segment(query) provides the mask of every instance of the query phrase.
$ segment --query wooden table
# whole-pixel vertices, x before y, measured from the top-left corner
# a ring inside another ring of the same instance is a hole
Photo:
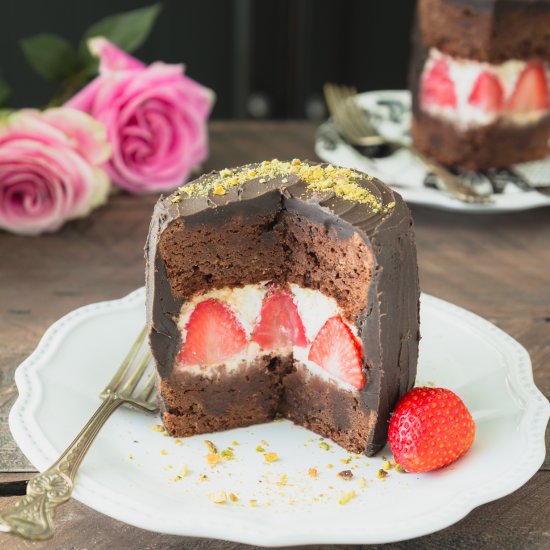
[[[25,479],[32,467],[18,450],[8,431],[7,415],[16,397],[13,373],[18,364],[30,354],[49,325],[64,314],[84,304],[121,297],[144,283],[143,248],[155,196],[136,197],[120,194],[88,218],[70,224],[57,233],[37,238],[23,238],[0,232],[0,473],[0,481]],[[536,383],[546,396],[550,395],[550,208],[521,213],[488,215],[467,215],[413,207],[418,247],[421,288],[425,291],[469,309],[495,323],[525,346],[531,355]],[[411,541],[381,546],[384,550],[422,548],[447,548],[518,549],[550,547],[550,465],[548,459],[539,472],[523,487],[509,496],[479,507],[458,523],[440,532]],[[53,542],[36,544],[0,534],[0,548],[194,548],[236,548],[242,545],[206,540],[190,539],[147,532],[113,520],[75,501],[70,501],[58,513],[57,534]],[[267,123],[245,122],[213,122],[211,126],[211,155],[205,169],[220,168],[268,158],[316,158],[313,149],[314,125],[301,122]],[[2,497],[0,507],[13,501],[12,497]]]

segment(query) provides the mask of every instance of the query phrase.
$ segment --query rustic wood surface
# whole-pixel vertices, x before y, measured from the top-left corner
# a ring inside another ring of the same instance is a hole
[[[71,223],[56,234],[33,238],[19,237],[0,232],[0,473],[0,482],[26,479],[33,469],[20,452],[8,433],[7,416],[17,394],[12,374],[18,364],[32,352],[46,328],[58,318],[77,307],[97,301],[119,298],[144,283],[143,247],[155,196],[137,197],[120,194],[88,218]],[[546,208],[522,213],[487,215],[470,215],[413,207],[416,229],[422,290],[467,308],[488,319],[517,339],[530,352],[536,384],[549,397],[550,389],[550,209]],[[550,466],[547,459],[540,471],[523,487],[511,495],[479,507],[458,523],[440,532],[414,540],[379,547],[385,549],[456,548],[517,549],[550,548]],[[237,544],[169,536],[147,532],[115,521],[72,500],[59,511],[57,538],[47,543],[31,543],[0,534],[0,548],[155,548],[232,549],[245,546]],[[268,158],[316,158],[313,149],[314,126],[308,123],[215,122],[211,124],[211,156],[204,169],[220,168]],[[14,497],[0,497],[0,508],[13,501]]]

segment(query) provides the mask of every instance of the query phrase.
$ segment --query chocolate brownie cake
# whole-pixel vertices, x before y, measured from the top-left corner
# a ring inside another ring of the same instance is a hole
[[[415,34],[413,60],[411,67],[411,87],[413,94],[413,123],[412,132],[414,144],[420,151],[446,164],[476,170],[505,167],[515,163],[543,158],[550,153],[550,0],[418,0],[418,27]]]
[[[334,441],[350,451],[372,454],[385,444],[390,413],[397,399],[411,387],[415,380],[419,335],[419,293],[413,225],[410,212],[400,196],[372,177],[347,169],[295,160],[288,162],[273,160],[207,174],[156,203],[147,244],[147,309],[151,347],[159,373],[159,395],[163,424],[172,436],[186,436],[261,423],[282,415]]]

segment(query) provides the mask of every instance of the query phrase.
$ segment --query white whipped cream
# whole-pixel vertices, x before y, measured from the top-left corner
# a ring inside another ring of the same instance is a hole
[[[451,57],[432,47],[429,53],[423,69],[420,82],[438,60],[445,58],[449,68],[449,76],[454,85],[457,102],[456,107],[433,105],[422,105],[423,110],[434,116],[446,119],[456,125],[465,128],[490,124],[495,122],[499,119],[514,124],[520,125],[529,124],[537,121],[550,111],[548,109],[519,113],[513,113],[504,110],[500,112],[488,112],[468,102],[476,81],[481,72],[488,71],[498,78],[503,89],[503,97],[504,103],[512,96],[518,78],[529,62],[518,60],[509,60],[497,65],[460,58]],[[546,75],[550,83],[550,74],[548,65],[546,65]]]
[[[283,356],[292,353],[295,361],[302,363],[312,376],[319,376],[325,380],[331,380],[342,389],[357,392],[353,386],[335,377],[308,359],[309,350],[316,335],[328,319],[343,313],[335,300],[316,290],[301,287],[295,284],[289,284],[299,314],[303,323],[308,343],[307,347],[295,347],[285,350],[277,350],[276,355]],[[208,299],[215,299],[229,306],[241,324],[249,340],[261,310],[264,298],[268,290],[269,281],[249,285],[239,288],[231,288],[227,287],[196,295],[182,305],[178,322],[182,342],[185,342],[187,333],[186,326],[193,311],[198,303]],[[244,364],[248,364],[262,354],[271,355],[270,351],[263,351],[256,342],[249,341],[245,349],[220,365],[201,366],[197,365],[188,365],[176,367],[195,374],[200,374],[209,378],[216,378],[222,371],[229,372],[234,371]],[[353,334],[358,337],[357,327],[348,324]]]

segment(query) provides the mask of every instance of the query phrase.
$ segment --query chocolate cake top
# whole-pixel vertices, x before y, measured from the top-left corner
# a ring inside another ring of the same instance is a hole
[[[393,224],[389,220],[410,219],[409,211],[400,196],[376,178],[348,168],[297,160],[285,161],[275,159],[211,172],[180,188],[170,195],[158,200],[152,222],[157,222],[157,228],[160,232],[173,220],[184,217],[189,223],[206,221],[205,214],[209,223],[216,222],[210,219],[213,209],[241,202],[244,210],[247,201],[278,190],[284,196],[318,204],[350,224],[370,235],[376,232],[376,228],[386,227]]]

